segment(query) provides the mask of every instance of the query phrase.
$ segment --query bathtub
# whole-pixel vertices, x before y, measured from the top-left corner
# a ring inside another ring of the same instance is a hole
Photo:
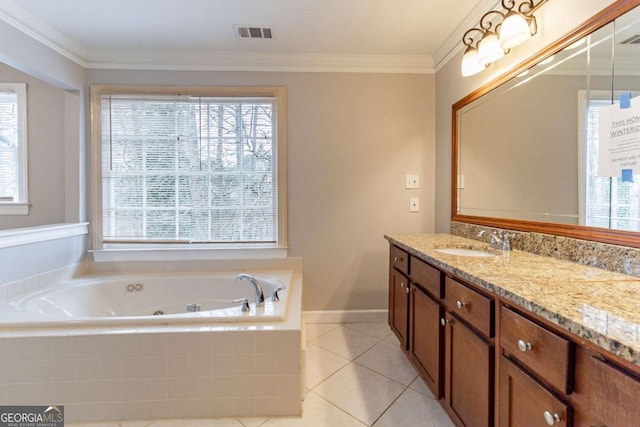
[[[292,275],[291,271],[252,273],[262,286],[265,298],[264,306],[256,308],[254,287],[246,280],[236,281],[236,273],[136,275],[111,277],[107,276],[72,279],[40,291],[9,302],[7,308],[0,313],[1,328],[18,327],[69,327],[141,325],[159,325],[193,323],[264,322],[282,321],[286,315],[290,283]],[[245,297],[250,305],[250,311],[243,313],[241,303],[232,302]],[[273,292],[280,287],[286,288],[278,292],[279,301],[272,301]]]
[[[6,302],[0,313],[0,403],[11,405],[64,404],[66,423],[112,422],[155,419],[300,415],[304,388],[302,381],[302,275],[296,271],[248,271],[264,285],[265,307],[255,307],[253,287],[246,281],[235,281],[238,272],[206,273],[183,273],[86,276],[65,281]],[[250,301],[250,312],[242,312],[241,305],[229,302],[244,297]],[[285,285],[287,290],[279,292],[280,301],[270,301],[273,289]],[[199,303],[202,311],[186,312],[186,306]]]

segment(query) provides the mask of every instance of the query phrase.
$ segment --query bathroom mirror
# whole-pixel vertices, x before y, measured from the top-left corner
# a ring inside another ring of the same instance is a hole
[[[604,123],[618,123],[640,117],[640,91],[640,1],[625,1],[614,3],[573,32],[512,70],[462,99],[453,106],[452,177],[452,220],[490,226],[545,233],[640,247],[640,140],[631,150],[629,133],[621,149],[619,138],[607,137]],[[616,167],[604,165],[605,155]],[[615,149],[606,144],[619,143]]]

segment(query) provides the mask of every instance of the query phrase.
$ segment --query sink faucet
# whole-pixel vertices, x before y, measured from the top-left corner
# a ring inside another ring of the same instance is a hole
[[[490,244],[492,248],[499,249],[505,251],[510,251],[511,249],[510,239],[516,235],[503,230],[492,231],[486,230],[482,230],[478,233],[477,237],[481,237],[488,233],[491,237]]]
[[[248,280],[253,286],[255,291],[255,303],[256,307],[263,306],[264,304],[264,296],[263,292],[262,287],[258,281],[252,276],[248,274],[239,274],[236,278],[237,281],[240,281],[244,279]]]

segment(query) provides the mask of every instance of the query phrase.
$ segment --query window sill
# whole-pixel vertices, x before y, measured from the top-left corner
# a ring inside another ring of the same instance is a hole
[[[29,213],[30,204],[28,203],[0,203],[0,215],[28,215]]]
[[[63,224],[57,224],[16,229],[0,230],[0,248],[4,248],[64,238],[88,234],[88,223],[69,224],[65,223]]]
[[[170,261],[193,260],[219,260],[242,259],[283,259],[288,257],[288,248],[273,246],[251,246],[241,245],[233,247],[214,245],[206,245],[198,247],[183,245],[169,247],[155,247],[151,246],[137,247],[133,245],[115,245],[111,244],[100,250],[90,251],[95,262],[134,261]]]

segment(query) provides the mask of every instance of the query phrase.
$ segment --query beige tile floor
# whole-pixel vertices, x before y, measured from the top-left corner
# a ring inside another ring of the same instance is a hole
[[[201,419],[144,421],[90,424],[74,424],[69,427],[288,427],[308,426],[313,427],[360,427],[364,426],[385,427],[447,427],[454,426],[402,353],[396,338],[385,323],[346,323],[342,324],[306,324],[306,359],[305,384],[306,392],[302,417]]]

